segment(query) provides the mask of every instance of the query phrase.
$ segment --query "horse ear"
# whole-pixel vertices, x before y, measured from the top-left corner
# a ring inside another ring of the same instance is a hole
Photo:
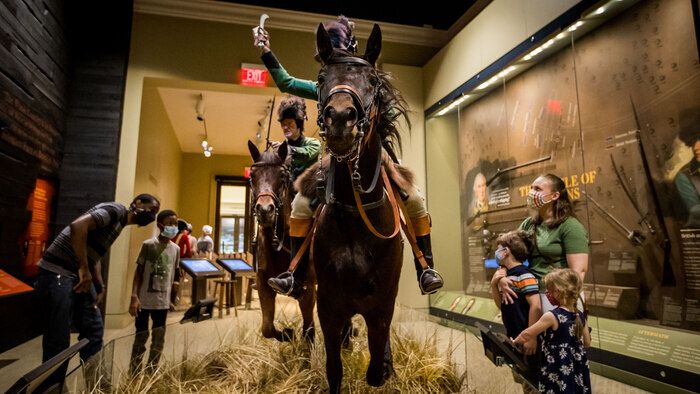
[[[366,51],[364,57],[370,64],[374,65],[380,54],[381,50],[382,35],[381,30],[378,24],[374,24],[372,31],[368,40]]]
[[[255,144],[253,143],[249,140],[248,143],[248,147],[254,162],[258,162],[261,156],[259,151]]]
[[[288,152],[287,142],[286,140],[278,147],[277,152],[277,154],[281,159],[284,162],[286,159]]]
[[[332,54],[333,50],[330,37],[324,27],[322,23],[320,23],[317,30],[317,41],[316,43],[317,47],[317,51],[321,60],[325,63]]]

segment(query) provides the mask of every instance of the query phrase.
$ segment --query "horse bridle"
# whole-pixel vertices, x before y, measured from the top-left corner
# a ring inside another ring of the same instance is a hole
[[[361,187],[361,177],[359,171],[359,159],[363,152],[364,148],[372,138],[372,134],[377,122],[379,109],[378,104],[379,95],[382,82],[375,67],[365,59],[354,57],[342,57],[328,60],[324,65],[333,64],[353,64],[365,67],[370,67],[375,76],[377,82],[375,86],[370,103],[365,107],[359,94],[352,86],[345,84],[336,85],[330,89],[327,97],[322,99],[320,85],[317,86],[318,108],[318,114],[317,123],[320,128],[319,134],[325,146],[327,132],[324,121],[324,111],[333,95],[339,93],[346,93],[350,95],[353,101],[354,107],[358,113],[357,120],[353,126],[358,129],[353,146],[347,153],[341,155],[334,152],[330,148],[326,148],[330,155],[339,162],[343,161],[347,162],[349,171],[351,172],[353,189],[362,194],[367,194],[374,190],[379,178],[381,163],[381,148],[378,152],[377,162],[371,186],[365,190]],[[333,173],[334,165],[330,167],[329,184],[327,188],[322,175],[322,155],[320,155],[319,179],[316,181],[319,183],[318,192],[324,195],[326,202],[332,202],[334,199],[332,195],[333,185]]]
[[[257,216],[255,208],[259,199],[266,196],[273,199],[275,210],[273,220],[274,225],[273,230],[273,240],[272,238],[273,247],[280,251],[283,245],[280,241],[277,235],[277,227],[279,211],[284,203],[283,197],[279,196],[273,191],[269,189],[263,189],[262,191],[251,195],[251,206],[252,216]],[[283,181],[284,186],[282,191],[283,195],[288,192],[289,184],[289,170],[286,165],[273,163],[255,163],[251,165],[251,171],[253,168],[268,167],[278,167],[282,169]],[[250,180],[252,190],[253,188],[253,180],[251,175]],[[285,232],[283,227],[283,238]],[[255,238],[257,239],[257,234]]]
[[[340,155],[327,148],[332,157],[339,161],[354,160],[360,156],[362,149],[368,142],[371,136],[378,114],[378,106],[377,104],[382,83],[375,67],[370,63],[362,58],[354,57],[341,57],[334,59],[330,59],[323,65],[336,64],[353,64],[368,67],[373,71],[377,82],[374,89],[370,103],[365,107],[361,98],[357,91],[352,86],[344,84],[334,86],[329,91],[327,97],[321,98],[320,83],[317,87],[318,107],[318,112],[317,123],[320,127],[319,136],[325,142],[327,132],[324,120],[324,111],[328,104],[332,96],[338,93],[346,93],[350,95],[353,101],[355,109],[358,113],[357,122],[352,126],[357,127],[358,131],[355,137],[355,142],[353,148],[345,154]]]

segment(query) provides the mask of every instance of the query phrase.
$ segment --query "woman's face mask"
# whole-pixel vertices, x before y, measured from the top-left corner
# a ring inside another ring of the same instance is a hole
[[[539,209],[548,204],[554,201],[553,199],[548,200],[550,201],[545,201],[545,195],[550,195],[554,193],[545,194],[539,191],[532,189],[528,192],[527,201],[527,205],[532,208]]]
[[[177,235],[178,231],[178,227],[176,226],[164,226],[164,227],[161,231],[161,235],[166,238],[171,239],[175,237]]]

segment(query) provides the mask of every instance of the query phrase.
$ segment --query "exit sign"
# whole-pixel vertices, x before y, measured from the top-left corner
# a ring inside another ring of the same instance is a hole
[[[256,86],[263,87],[267,85],[267,71],[263,65],[251,64],[243,63],[241,68],[240,75],[240,84],[246,86]]]

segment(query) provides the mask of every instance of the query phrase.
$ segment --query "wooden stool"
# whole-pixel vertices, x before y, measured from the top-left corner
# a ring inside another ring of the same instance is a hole
[[[230,315],[230,307],[233,306],[235,316],[238,317],[236,306],[236,300],[234,288],[234,280],[224,280],[215,280],[215,287],[214,294],[216,294],[218,287],[219,291],[219,297],[218,304],[219,318],[223,317],[223,306],[225,302],[226,307],[226,311],[227,315]]]

